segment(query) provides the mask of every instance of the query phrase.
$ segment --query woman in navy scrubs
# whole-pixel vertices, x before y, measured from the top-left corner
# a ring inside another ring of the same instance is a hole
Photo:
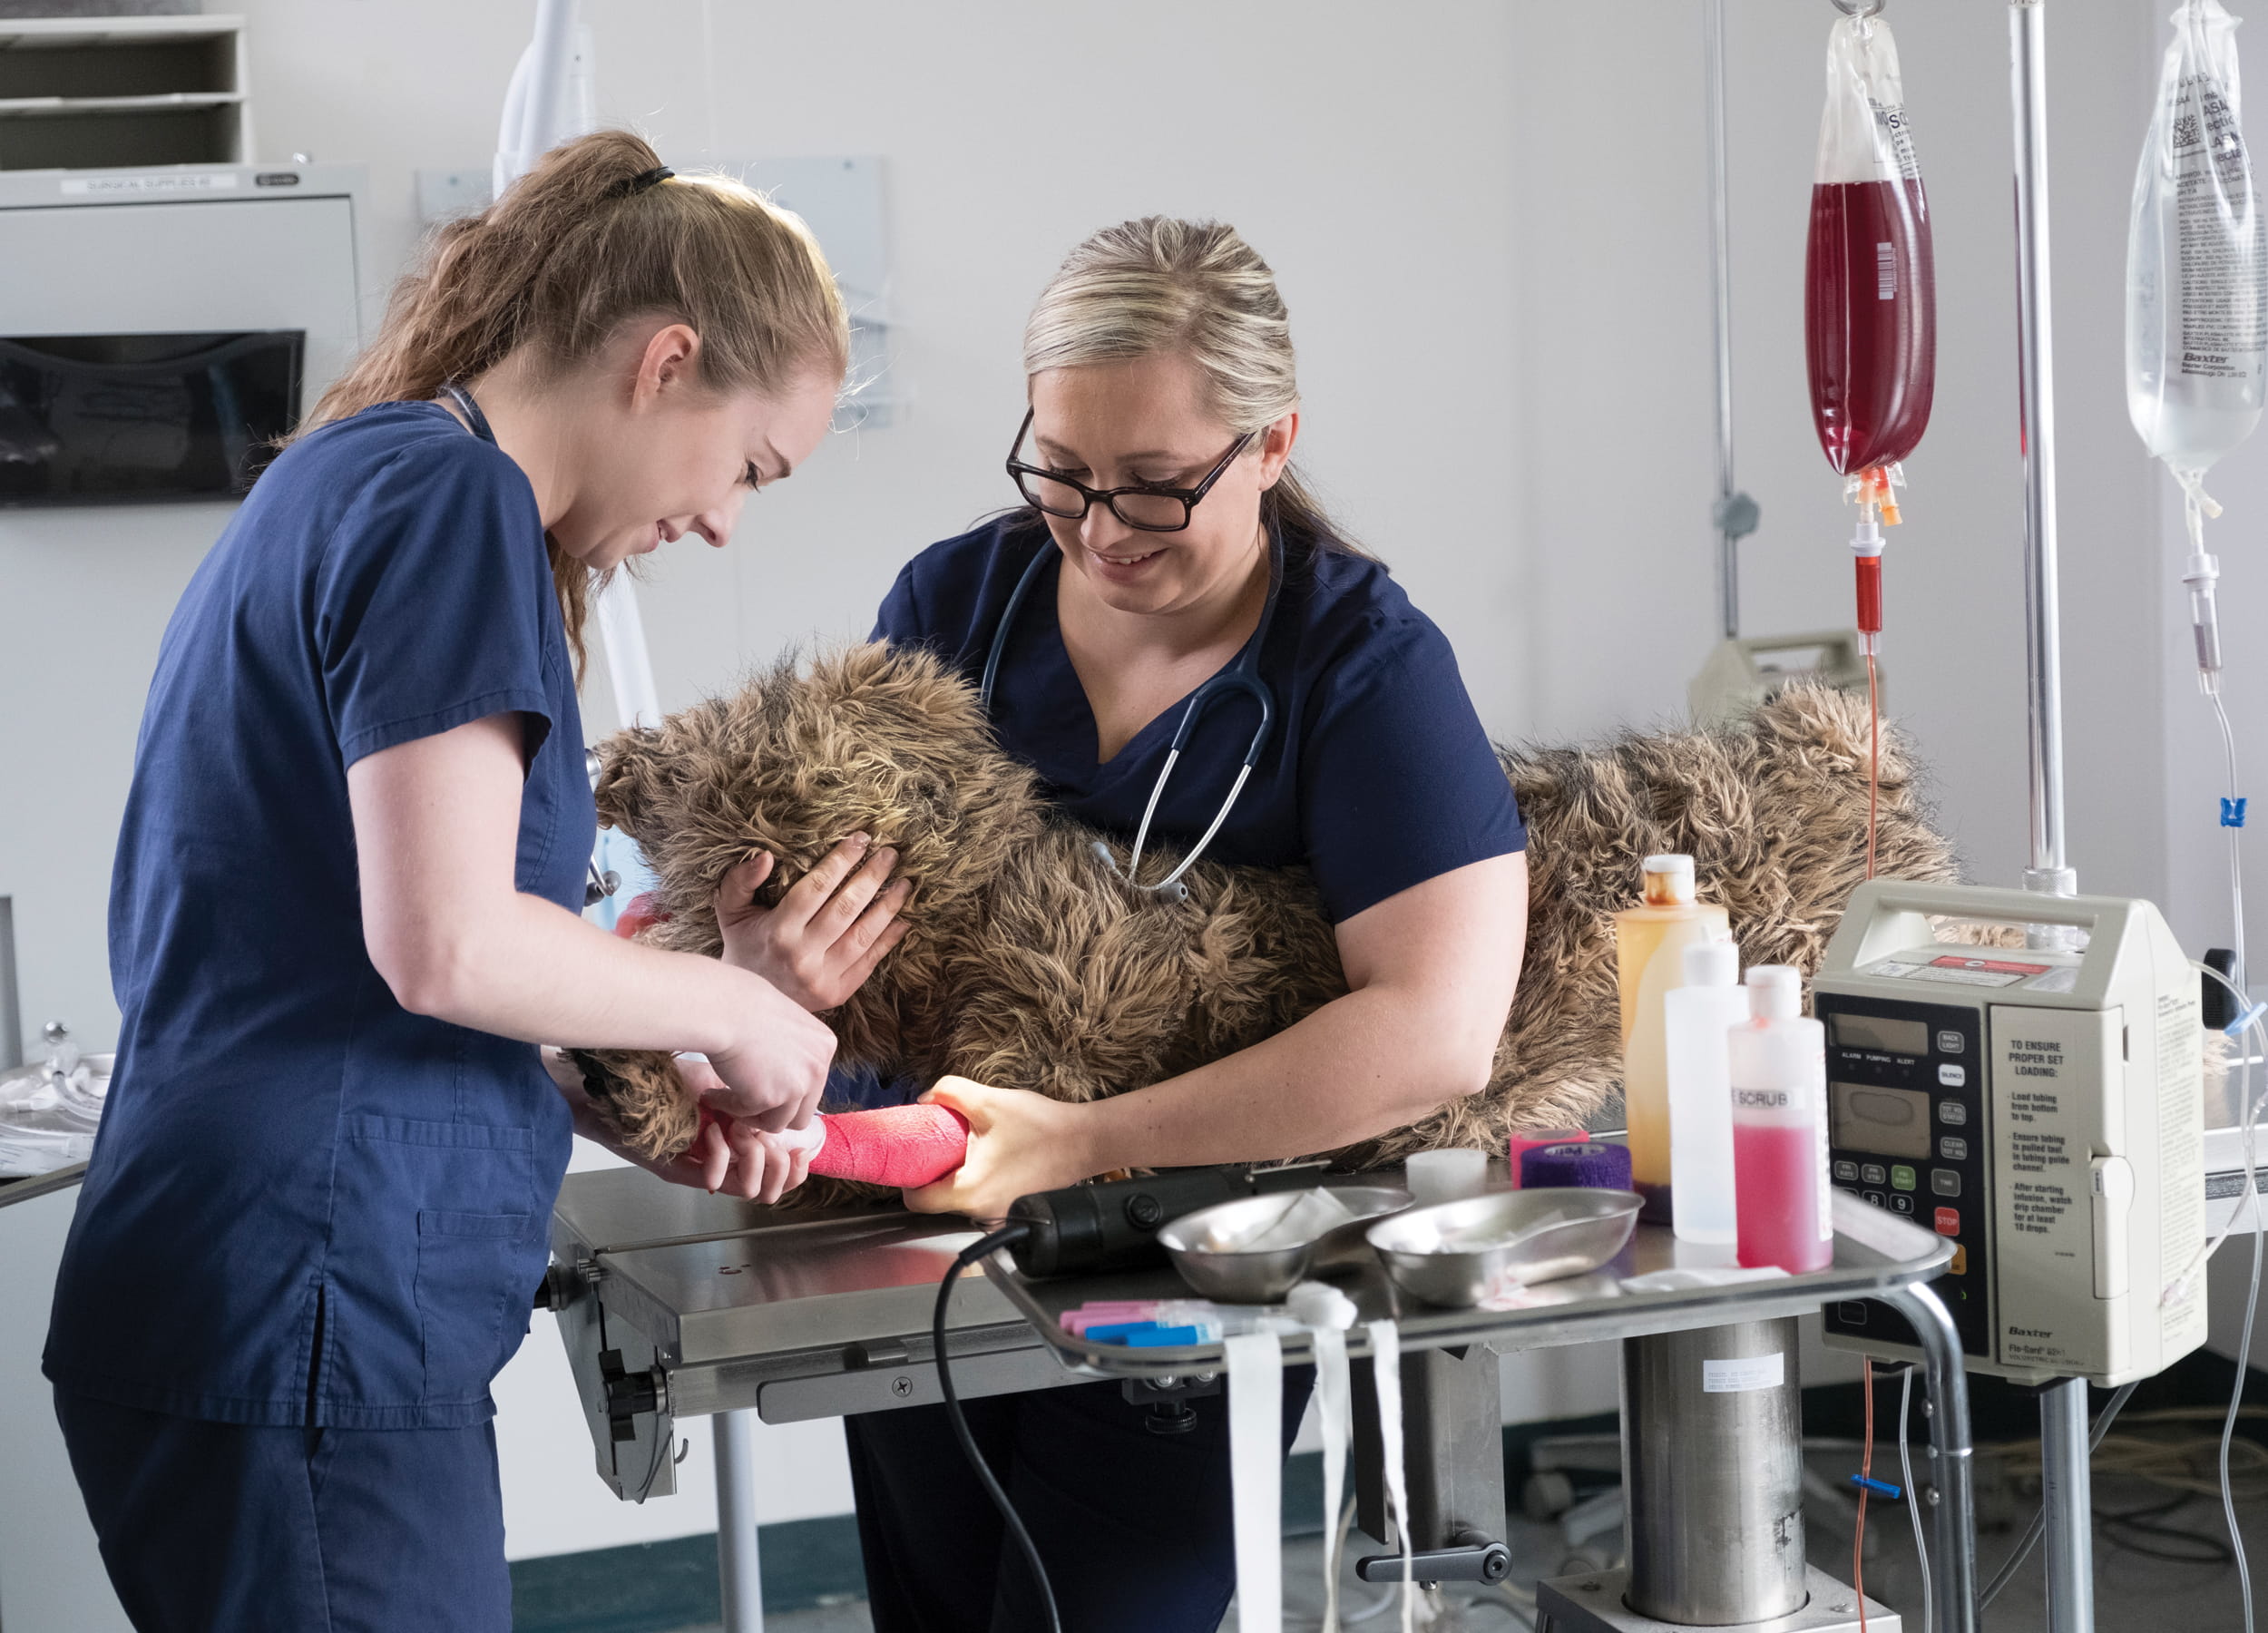
[[[1116,1169],[1286,1159],[1374,1136],[1484,1086],[1514,992],[1526,926],[1524,830],[1444,638],[1377,563],[1344,544],[1287,467],[1301,421],[1288,326],[1270,270],[1229,227],[1149,218],[1100,232],[1076,250],[1040,299],[1024,337],[1031,411],[1012,458],[1028,509],[927,550],[904,571],[881,610],[877,636],[932,645],[973,680],[993,666],[991,710],[1003,744],[1034,766],[1064,813],[1130,841],[1139,831],[1191,694],[1241,667],[1267,689],[1274,718],[1261,752],[1205,854],[1224,863],[1310,868],[1336,932],[1349,993],[1272,1040],[1173,1079],[1082,1106],[949,1079],[930,1093],[970,1119],[970,1155],[955,1176],[908,1197],[911,1206],[997,1219],[1014,1198]],[[1224,1401],[1199,1398],[1194,1431],[1155,1435],[1111,1384],[970,1403],[971,1427],[1032,1532],[1069,1628],[1167,1633],[1215,1628],[1235,1585]],[[849,1434],[870,1599],[878,1633],[1018,1633],[1044,1624],[1031,1584],[937,1407],[850,1419]],[[1149,832],[1186,850],[1216,824],[1260,720],[1255,689],[1239,680],[1214,689],[1157,804]],[[1287,1442],[1307,1392],[1286,1389]],[[1139,883],[1156,885],[1170,870],[1150,859]]]
[[[824,435],[847,355],[844,308],[802,224],[732,182],[671,176],[635,136],[607,132],[557,149],[489,211],[445,230],[427,266],[402,284],[379,336],[259,483],[191,581],[161,644],[113,877],[110,947],[123,1022],[114,1084],[63,1263],[44,1363],[74,1468],[119,1597],[140,1629],[508,1629],[512,1619],[488,1385],[523,1335],[572,1128],[593,1133],[576,1085],[548,1075],[537,1041],[706,1051],[699,1088],[729,1125],[663,1177],[769,1198],[802,1175],[772,1133],[808,1118],[834,1047],[807,1009],[837,1002],[895,939],[887,856],[838,852],[798,901],[736,923],[726,961],[665,953],[611,938],[579,918],[595,826],[574,683],[589,577],[689,533],[722,546],[750,489],[784,478]]]

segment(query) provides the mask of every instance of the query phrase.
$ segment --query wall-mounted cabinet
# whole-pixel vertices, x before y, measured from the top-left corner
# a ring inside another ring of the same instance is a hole
[[[243,21],[239,15],[210,15],[0,20],[0,171],[249,162],[253,152]]]

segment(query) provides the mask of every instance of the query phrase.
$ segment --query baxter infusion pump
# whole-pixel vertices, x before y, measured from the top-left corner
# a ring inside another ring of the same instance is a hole
[[[1952,1240],[1956,1257],[1934,1286],[1954,1317],[1970,1369],[2027,1382],[2077,1376],[2105,1386],[2156,1374],[2205,1338],[2204,1276],[2170,1303],[2161,1297],[2204,1240],[2200,979],[2156,909],[2145,901],[1876,879],[1856,891],[1814,981],[1814,1013],[1826,1026],[1831,1182]],[[1878,1304],[1835,1304],[1824,1315],[1829,1345],[1906,1360],[1920,1354],[1905,1320]],[[1933,920],[2062,928],[2077,950],[1992,948],[1939,940]]]

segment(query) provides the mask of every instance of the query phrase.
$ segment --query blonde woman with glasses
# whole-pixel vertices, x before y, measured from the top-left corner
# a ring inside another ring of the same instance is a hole
[[[917,556],[883,602],[876,636],[934,647],[983,689],[1002,742],[1034,767],[1062,812],[1119,837],[1112,865],[1134,890],[1170,893],[1172,867],[1140,850],[1160,840],[1230,864],[1310,869],[1336,931],[1348,993],[1262,1044],[1090,1105],[949,1079],[930,1091],[971,1121],[970,1154],[955,1176],[907,1197],[912,1207],[997,1219],[1014,1198],[1120,1169],[1265,1161],[1364,1140],[1484,1086],[1518,980],[1527,908],[1523,826],[1445,640],[1376,561],[1347,543],[1290,466],[1302,419],[1287,318],[1269,268],[1229,226],[1151,218],[1108,229],[1078,246],[1041,297],[1024,335],[1030,404],[1007,462],[1023,507]],[[1032,1533],[1068,1627],[1088,1633],[1197,1633],[1218,1623],[1234,1586],[1225,1402],[1199,1397],[1188,1433],[1157,1435],[1113,1384],[970,1403],[974,1436]],[[937,1407],[851,1419],[849,1434],[870,1599],[878,1633],[1019,1633],[1045,1624],[1034,1587]],[[1287,1444],[1308,1390],[1301,1377],[1286,1393]]]

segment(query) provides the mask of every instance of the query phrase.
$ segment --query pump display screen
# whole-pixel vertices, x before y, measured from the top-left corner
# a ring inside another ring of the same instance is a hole
[[[1830,1084],[1830,1120],[1832,1142],[1835,1147],[1891,1156],[1929,1159],[1931,1154],[1931,1096],[1921,1091],[1834,1081]]]
[[[1929,1052],[1930,1036],[1928,1024],[1921,1020],[1897,1019],[1884,1016],[1836,1012],[1832,1017],[1833,1041],[1842,1048],[1879,1050],[1905,1055],[1922,1056]]]

